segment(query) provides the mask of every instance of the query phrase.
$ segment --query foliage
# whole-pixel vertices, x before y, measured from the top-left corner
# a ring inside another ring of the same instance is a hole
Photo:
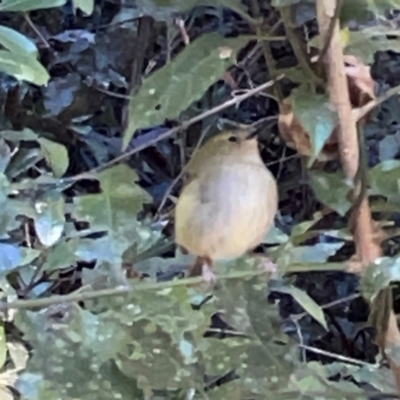
[[[395,385],[376,362],[376,349],[369,330],[365,328],[367,304],[353,293],[359,290],[369,301],[390,284],[399,280],[398,251],[395,243],[360,281],[345,272],[352,239],[344,221],[352,205],[349,195],[353,183],[346,181],[334,160],[324,170],[304,169],[295,153],[268,126],[260,136],[264,148],[261,153],[280,183],[280,217],[259,250],[275,260],[279,271],[271,275],[260,272],[256,258],[249,256],[216,265],[219,282],[211,291],[199,284],[199,279],[180,277],[194,259],[174,248],[171,225],[176,187],[171,186],[195,147],[201,131],[212,134],[226,120],[248,124],[276,115],[275,92],[258,93],[239,103],[229,102],[238,91],[250,91],[283,71],[282,90],[290,93],[294,115],[310,135],[309,168],[318,159],[338,121],[327,95],[319,92],[298,57],[296,39],[312,51],[321,46],[315,28],[315,3],[299,0],[253,1],[250,7],[239,1],[137,1],[134,6],[106,0],[74,1],[3,0],[0,6],[0,89],[2,109],[0,135],[0,292],[4,301],[0,303],[0,399],[13,399],[16,391],[25,400],[83,399],[271,399],[363,399],[395,392]],[[398,0],[359,0],[345,3],[341,15],[341,36],[346,53],[359,57],[365,64],[374,62],[375,74],[387,87],[397,84],[400,61],[390,52],[398,49],[398,22],[390,13],[400,7]],[[365,129],[365,140],[370,151],[368,175],[370,200],[381,225],[399,225],[399,177],[398,97],[394,97],[380,107]],[[106,164],[120,155],[121,148],[138,150],[127,162]],[[284,19],[289,7],[294,20]],[[184,133],[173,127],[183,123]],[[396,243],[396,232],[387,238]],[[304,170],[309,178],[304,186]]]

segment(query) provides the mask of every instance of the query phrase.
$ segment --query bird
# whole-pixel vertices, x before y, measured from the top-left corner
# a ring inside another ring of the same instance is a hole
[[[190,158],[185,170],[187,179],[178,198],[175,209],[175,242],[185,252],[196,256],[196,261],[189,272],[189,276],[201,274],[204,280],[209,281],[217,280],[212,268],[214,261],[234,259],[242,256],[259,245],[273,225],[278,206],[278,190],[276,180],[264,163],[259,152],[257,133],[255,129],[244,128],[221,132],[210,139]]]

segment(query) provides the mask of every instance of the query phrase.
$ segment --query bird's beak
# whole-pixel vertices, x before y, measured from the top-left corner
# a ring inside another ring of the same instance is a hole
[[[245,139],[248,140],[250,140],[258,136],[258,135],[261,131],[261,129],[259,128],[254,127],[250,129],[248,134]]]

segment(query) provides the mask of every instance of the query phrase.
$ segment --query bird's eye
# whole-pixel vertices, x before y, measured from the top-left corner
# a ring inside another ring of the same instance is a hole
[[[230,136],[228,140],[231,142],[237,142],[238,140],[239,139],[235,136]]]

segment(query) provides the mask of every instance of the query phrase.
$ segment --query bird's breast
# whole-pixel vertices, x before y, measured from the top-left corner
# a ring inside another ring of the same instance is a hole
[[[205,171],[199,174],[197,179],[189,184],[183,191],[178,201],[176,212],[177,242],[194,254],[209,257],[214,260],[241,256],[248,250],[258,245],[263,239],[272,225],[277,208],[277,189],[275,180],[270,172],[262,165],[239,165],[225,165],[217,170]]]

